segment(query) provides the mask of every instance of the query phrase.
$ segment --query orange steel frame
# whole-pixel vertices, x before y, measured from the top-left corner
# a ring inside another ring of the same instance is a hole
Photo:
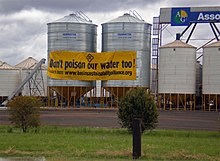
[[[204,111],[217,111],[219,110],[220,112],[220,94],[203,94],[202,97],[202,107]]]
[[[195,110],[196,104],[196,99],[195,94],[184,94],[178,93],[180,94],[172,93],[159,93],[158,96],[158,106],[160,109],[167,110],[191,110],[189,111]]]

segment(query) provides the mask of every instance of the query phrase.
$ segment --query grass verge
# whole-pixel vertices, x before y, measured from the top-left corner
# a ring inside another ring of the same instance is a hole
[[[50,161],[56,161],[60,160],[64,161],[79,160],[87,161],[105,160],[132,160],[132,136],[124,129],[87,128],[64,127],[44,126],[39,128],[28,133],[22,133],[19,129],[15,129],[10,126],[0,126],[0,157],[44,157]],[[150,132],[145,132],[142,136],[142,157],[138,160],[211,160],[209,161],[220,160],[220,132],[190,131],[159,130]]]

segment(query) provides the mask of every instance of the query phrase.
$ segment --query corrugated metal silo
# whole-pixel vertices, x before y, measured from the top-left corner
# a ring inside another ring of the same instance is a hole
[[[203,50],[204,51],[203,56],[203,72],[202,81],[203,91],[202,89],[203,97],[203,106],[204,110],[208,109],[209,111],[212,110],[218,110],[220,106],[220,41],[218,41],[204,47]]]
[[[121,95],[127,90],[132,87],[141,87],[150,88],[150,71],[151,49],[151,24],[147,23],[143,20],[134,15],[126,13],[124,15],[110,21],[102,24],[102,51],[105,52],[109,51],[128,50],[133,50],[137,51],[137,59],[136,80],[116,80],[102,81],[102,86],[116,96]]]
[[[164,109],[168,106],[169,108],[176,107],[177,109],[182,108],[186,109],[189,105],[190,109],[195,108],[195,103],[196,81],[196,47],[190,45],[183,42],[179,40],[173,42],[160,47],[159,65],[158,78],[158,92],[160,96],[160,99]]]
[[[83,52],[96,52],[97,26],[83,14],[81,12],[77,12],[77,14],[71,14],[53,22],[47,24],[48,26],[48,59],[50,52],[58,50],[80,51]],[[48,78],[48,87],[52,90],[57,92],[55,93],[61,95],[64,99],[68,100],[68,107],[72,96],[74,95],[74,100],[84,94],[95,86],[95,81],[89,81],[67,80],[60,80]]]
[[[6,100],[9,95],[16,89],[19,84],[19,70],[16,68],[10,65],[5,62],[1,62],[0,60],[0,104]]]

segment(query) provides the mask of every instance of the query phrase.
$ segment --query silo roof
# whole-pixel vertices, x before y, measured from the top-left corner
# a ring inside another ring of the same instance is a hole
[[[14,69],[18,69],[10,65],[5,62],[0,61],[0,70],[3,69],[8,69],[6,70]]]
[[[25,69],[32,69],[40,62],[35,59],[31,57],[28,57],[28,58],[19,63],[20,64],[15,65],[16,68]],[[46,65],[44,63],[42,66],[42,69],[47,69]]]
[[[181,41],[182,40],[175,40],[175,41],[164,45],[159,48],[197,48],[193,46]]]
[[[84,18],[83,17],[78,15],[74,13],[70,14],[69,15],[59,19],[53,22],[50,23],[76,23],[89,24],[93,24],[91,20],[88,20]]]
[[[105,23],[120,23],[124,22],[135,23],[147,23],[145,21],[131,15],[127,13],[126,12],[123,16],[119,16],[119,17]],[[104,22],[103,24],[105,24]]]
[[[220,47],[220,41],[218,41],[213,43],[212,43],[208,45],[204,46],[204,48],[209,48],[216,47]]]

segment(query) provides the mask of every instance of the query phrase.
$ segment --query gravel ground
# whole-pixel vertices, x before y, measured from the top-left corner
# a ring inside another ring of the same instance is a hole
[[[119,128],[120,126],[117,116],[117,109],[92,109],[82,108],[80,109],[43,109],[40,116],[41,122],[44,125],[72,126],[79,126],[96,127]],[[218,119],[220,119],[220,112],[191,111],[159,111],[159,118],[158,129],[169,129],[192,130],[203,130],[216,131],[220,130],[220,123]],[[9,119],[8,121],[9,116],[9,112],[6,110],[0,110],[0,125],[6,125],[10,124]]]

